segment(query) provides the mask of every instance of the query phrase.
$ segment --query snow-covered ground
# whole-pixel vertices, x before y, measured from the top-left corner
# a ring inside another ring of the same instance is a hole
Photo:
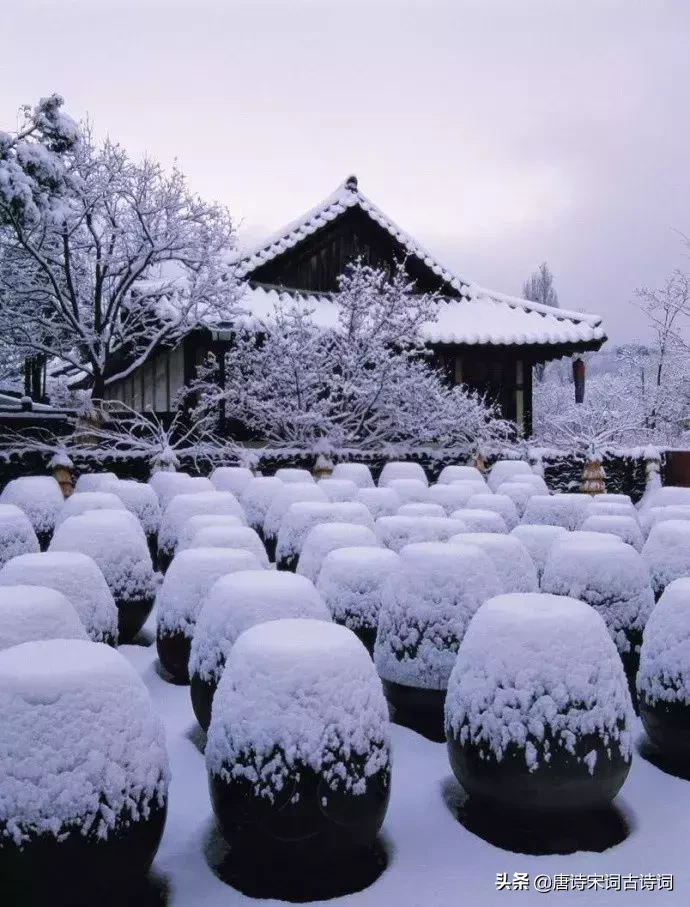
[[[553,897],[557,904],[564,895],[588,905],[631,904],[634,898],[645,904],[687,903],[690,896],[690,862],[686,853],[690,834],[690,783],[660,770],[639,753],[647,745],[639,724],[631,773],[615,803],[617,812],[603,817],[597,827],[598,835],[606,837],[608,824],[628,830],[625,840],[600,853],[581,850],[568,855],[532,856],[498,848],[464,826],[457,816],[462,794],[450,770],[445,745],[431,742],[410,730],[394,725],[392,796],[381,840],[388,854],[388,867],[374,884],[362,892],[328,902],[367,907],[492,907],[505,901],[543,904]],[[172,772],[168,819],[164,837],[153,868],[153,882],[161,897],[151,901],[169,907],[227,907],[231,905],[281,902],[252,900],[225,884],[215,875],[211,865],[222,847],[215,829],[201,748],[203,737],[193,715],[188,688],[167,684],[158,674],[155,644],[148,647],[129,645],[120,648],[142,677],[165,724]],[[551,891],[546,896],[533,888],[537,876],[558,876],[595,876],[594,883],[580,881],[586,890]],[[497,890],[497,874],[506,874],[510,884],[514,873],[529,874],[529,890]],[[641,888],[640,876],[673,875],[673,891]],[[628,877],[626,891],[587,889],[588,884],[604,885],[606,876],[634,877],[636,888]],[[145,631],[152,640],[156,621],[152,616]]]

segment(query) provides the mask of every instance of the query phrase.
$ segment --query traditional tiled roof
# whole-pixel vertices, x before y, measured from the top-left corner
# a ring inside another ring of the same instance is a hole
[[[431,343],[484,345],[535,345],[589,344],[596,349],[606,338],[599,316],[559,309],[485,289],[447,269],[383,213],[360,191],[355,177],[349,177],[324,201],[249,252],[245,252],[236,262],[236,274],[250,282],[242,302],[249,320],[268,319],[280,297],[285,301],[299,295],[314,311],[314,320],[325,326],[334,324],[337,318],[337,305],[328,294],[308,295],[287,289],[277,290],[251,284],[252,272],[309,237],[349,209],[357,206],[399,242],[409,255],[417,257],[435,274],[459,294],[459,298],[449,297],[441,303],[438,319],[425,327],[425,337]]]

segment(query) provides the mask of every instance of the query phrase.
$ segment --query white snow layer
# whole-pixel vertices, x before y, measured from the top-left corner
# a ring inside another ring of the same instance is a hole
[[[564,494],[550,495],[535,495],[527,503],[522,519],[522,524],[551,525],[561,526],[569,530],[576,530],[584,518],[587,507],[592,499],[589,495],[575,493],[571,494]]]
[[[631,546],[638,552],[642,550],[644,539],[638,523],[634,517],[614,514],[597,514],[587,516],[581,526],[581,530],[612,534],[618,536],[622,541]]]
[[[118,820],[131,821],[147,818],[151,806],[163,806],[167,792],[169,773],[164,731],[143,681],[120,653],[105,645],[78,640],[57,640],[28,642],[0,652],[0,828],[18,845],[35,833],[61,835],[73,822],[100,838],[107,838]]]
[[[402,501],[398,494],[392,489],[388,488],[370,488],[366,487],[359,490],[356,500],[364,504],[367,508],[375,520],[383,516],[391,516],[397,513],[398,508],[402,505]]]
[[[468,465],[448,465],[443,468],[437,480],[439,485],[449,484],[455,481],[467,480],[480,483],[485,486],[485,480],[483,475],[476,467]]]
[[[103,486],[114,481],[118,481],[117,475],[112,472],[101,472],[99,473],[85,473],[79,476],[74,487],[74,493],[80,493],[96,492],[102,490]]]
[[[240,502],[244,509],[248,525],[257,530],[263,529],[265,517],[272,500],[278,490],[285,484],[275,477],[269,477],[257,476],[245,486],[239,498]]]
[[[334,466],[332,475],[334,479],[347,479],[354,482],[358,487],[363,488],[374,487],[374,484],[370,469],[366,464],[358,463],[339,463]]]
[[[36,532],[49,532],[53,530],[57,516],[64,501],[60,486],[54,478],[49,476],[29,476],[13,479],[5,486],[0,497],[0,504],[15,504],[26,514]]]
[[[645,495],[639,506],[643,512],[655,507],[660,507],[672,505],[690,505],[690,488],[677,486],[665,486],[655,490],[649,495]]]
[[[383,679],[411,687],[441,690],[445,689],[456,658],[458,648],[471,618],[484,602],[501,591],[499,579],[487,555],[476,547],[430,542],[409,544],[401,551],[399,568],[391,575],[383,588],[377,639],[374,653],[377,670]]]
[[[382,590],[389,578],[399,567],[400,559],[398,554],[386,548],[364,547],[348,547],[332,550],[324,559],[316,586],[334,620],[353,630],[376,628],[381,607]]]
[[[182,551],[174,557],[161,585],[157,599],[157,626],[159,635],[169,635],[179,632],[192,639],[197,618],[206,597],[215,582],[223,576],[238,571],[253,571],[262,569],[255,555],[246,550],[219,548],[196,548]]]
[[[137,519],[126,510],[96,510],[69,518],[57,528],[50,545],[50,551],[57,552],[69,551],[82,553],[92,557],[100,569],[115,599],[137,600],[152,597],[155,593],[156,583],[145,535]]]
[[[473,618],[462,642],[448,686],[445,708],[446,730],[462,743],[475,745],[482,755],[502,759],[510,743],[523,749],[530,772],[540,767],[534,741],[542,741],[547,734],[567,752],[576,755],[579,737],[596,733],[610,749],[618,749],[625,761],[632,757],[631,728],[634,716],[621,660],[600,616],[586,604],[571,598],[543,594],[501,595],[487,602]]]
[[[153,474],[148,482],[157,494],[162,512],[175,496],[181,494],[191,494],[214,491],[214,486],[207,477],[192,477],[185,473],[160,471]]]
[[[199,528],[189,544],[189,550],[197,548],[228,548],[245,550],[252,553],[262,567],[268,568],[269,560],[264,545],[255,530],[247,526],[238,526],[218,525]]]
[[[526,475],[532,475],[533,473],[529,463],[519,460],[499,460],[494,463],[489,472],[487,482],[489,487],[492,491],[496,491],[501,484],[506,481],[519,481],[519,476]]]
[[[567,530],[559,526],[523,524],[512,530],[511,535],[515,536],[525,545],[531,556],[537,570],[537,574],[540,581],[551,548],[556,540],[567,533]]]
[[[642,551],[642,555],[649,568],[653,589],[658,596],[673,580],[690,576],[690,522],[682,520],[662,521],[653,526]]]
[[[377,519],[375,525],[375,531],[380,542],[388,548],[396,552],[401,552],[402,548],[411,543],[438,541],[446,541],[453,535],[467,530],[467,525],[464,520],[458,518],[460,512],[456,512],[453,518],[424,517],[414,516],[402,516],[396,515]]]
[[[515,506],[519,517],[523,516],[528,500],[537,493],[536,489],[529,483],[516,481],[508,481],[502,483],[496,490],[496,495],[503,495],[509,497]]]
[[[97,643],[111,639],[118,640],[118,611],[112,594],[100,569],[92,557],[75,551],[52,551],[24,554],[14,558],[0,569],[0,586],[15,585],[33,585],[47,587],[63,594],[75,609],[89,637]]]
[[[216,694],[206,750],[207,771],[222,778],[243,777],[252,782],[256,794],[271,799],[284,788],[301,764],[321,774],[329,788],[358,795],[365,792],[368,778],[390,767],[390,746],[388,712],[381,685],[365,647],[348,628],[322,621],[285,619],[256,625],[243,633],[231,651]]]
[[[639,522],[638,512],[632,504],[619,501],[601,501],[598,495],[587,507],[584,514],[585,519],[591,516],[623,516],[631,518]]]
[[[214,491],[207,492],[183,494],[175,496],[165,509],[162,516],[158,539],[159,547],[162,551],[173,552],[176,547],[180,530],[186,521],[192,516],[213,514],[234,516],[245,522],[244,512],[236,497],[230,492]]]
[[[214,469],[210,476],[210,480],[216,490],[232,492],[239,498],[243,491],[254,478],[252,471],[245,467],[233,466],[235,467],[218,467]]]
[[[508,528],[504,519],[499,513],[490,510],[470,508],[465,508],[453,512],[451,515],[452,519],[462,522],[465,528],[460,531],[473,532],[487,532],[504,534],[508,532]]]
[[[137,517],[144,531],[148,535],[157,534],[161,519],[161,510],[158,498],[152,486],[146,483],[130,480],[117,480],[113,482],[108,482],[103,485],[102,491],[111,493],[117,496],[129,512]]]
[[[391,481],[400,480],[417,480],[422,482],[423,484],[428,485],[428,481],[425,471],[421,465],[413,462],[392,461],[385,464],[380,475],[378,483],[378,487],[385,487],[390,485]]]
[[[397,512],[397,515],[404,516],[425,516],[438,517],[442,518],[446,516],[444,508],[439,504],[427,502],[413,502],[401,505]]]
[[[297,566],[297,573],[306,577],[316,584],[324,558],[328,553],[339,548],[356,546],[375,547],[381,544],[372,529],[362,525],[341,522],[319,524],[313,527],[305,538]]]
[[[0,567],[11,559],[21,554],[39,551],[39,544],[31,522],[24,512],[14,504],[0,504]]]
[[[455,535],[449,540],[451,544],[471,545],[479,548],[488,556],[496,571],[503,593],[517,593],[538,592],[539,585],[536,567],[526,546],[516,536],[494,533],[479,533],[462,533]]]
[[[541,583],[542,590],[546,593],[576,598],[592,606],[602,617],[620,653],[629,652],[631,648],[627,633],[631,631],[642,632],[654,605],[654,598],[646,565],[641,555],[629,545],[621,543],[616,535],[608,538],[615,539],[615,544],[608,544],[606,535],[594,533],[594,539],[586,538],[584,531],[565,536],[554,543],[545,566]]]
[[[0,588],[0,650],[31,641],[61,638],[89,640],[86,632],[73,605],[63,594],[53,589],[35,585],[11,584]],[[2,796],[0,784],[0,801]]]
[[[292,483],[314,483],[314,478],[309,470],[301,468],[280,468],[276,471],[275,475],[280,481],[287,484]]]
[[[194,538],[200,530],[209,527],[242,527],[244,524],[240,517],[224,514],[198,514],[186,519],[179,531],[175,552],[178,553],[188,548]]]
[[[195,674],[205,681],[218,681],[233,645],[242,632],[259,623],[286,618],[310,618],[330,621],[330,614],[321,596],[311,582],[305,577],[289,572],[244,570],[221,577],[213,584],[199,613],[192,642],[189,666],[190,675]]]
[[[397,493],[402,503],[425,502],[428,500],[428,485],[416,479],[408,478],[402,478],[398,479],[392,479],[388,481],[385,487],[392,489]]]
[[[56,520],[56,527],[60,526],[67,518],[96,510],[126,510],[125,505],[115,494],[101,491],[87,491],[77,494],[73,494],[64,501]]]
[[[317,485],[324,493],[329,501],[334,503],[352,501],[356,499],[359,487],[355,482],[348,479],[340,478],[324,478],[318,481]]]
[[[503,519],[509,532],[519,524],[519,517],[515,504],[509,496],[496,493],[484,493],[472,496],[469,500],[467,505],[467,509],[491,511],[499,514]]]
[[[653,707],[658,701],[690,705],[690,577],[673,580],[666,588],[650,616],[644,631],[637,682],[637,689]]]
[[[454,511],[465,507],[472,496],[487,488],[473,482],[460,481],[447,484],[437,484],[429,487],[427,501],[433,503],[443,506],[445,515],[450,516]]]
[[[681,520],[690,521],[690,505],[669,505],[650,508],[642,513],[642,527],[643,533],[647,538],[653,526],[660,522],[671,520]]]
[[[315,482],[308,483],[288,482],[274,495],[267,510],[263,526],[264,539],[277,539],[282,521],[292,504],[301,501],[322,502],[326,503],[327,499],[324,493]]]
[[[276,561],[297,555],[301,552],[304,542],[312,528],[318,524],[337,522],[358,524],[373,530],[374,521],[369,511],[363,503],[354,501],[334,503],[314,502],[307,501],[291,504],[281,523],[276,546]]]

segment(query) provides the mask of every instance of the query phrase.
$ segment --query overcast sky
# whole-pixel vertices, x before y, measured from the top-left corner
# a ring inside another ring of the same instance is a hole
[[[147,152],[169,164],[176,158],[196,191],[229,205],[247,242],[272,232],[324,198],[350,173],[358,175],[360,188],[394,220],[462,276],[502,292],[519,293],[524,278],[544,259],[552,266],[562,306],[600,313],[614,342],[645,335],[645,321],[629,303],[636,285],[660,283],[671,268],[690,266],[675,230],[690,233],[690,53],[690,3],[682,0],[248,0],[17,0],[3,4],[0,64],[0,127],[13,127],[18,106],[55,91],[63,95],[73,117],[91,116],[99,133],[108,133],[137,155]]]

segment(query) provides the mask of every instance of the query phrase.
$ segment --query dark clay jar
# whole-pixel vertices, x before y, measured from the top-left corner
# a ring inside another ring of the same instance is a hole
[[[320,773],[302,765],[294,765],[288,782],[273,800],[257,794],[252,783],[241,777],[227,781],[212,773],[208,778],[213,808],[223,836],[229,845],[249,855],[260,855],[262,860],[269,862],[273,859],[293,864],[298,871],[320,863],[345,862],[354,851],[373,845],[384,820],[390,796],[390,771],[386,769],[367,779],[365,792],[357,795],[346,791],[333,791]]]
[[[37,531],[36,534],[39,543],[40,551],[45,553],[48,549],[53,535],[53,529],[45,531]]]
[[[20,846],[0,832],[0,904],[8,907],[90,907],[106,899],[108,903],[129,904],[129,889],[141,882],[151,866],[161,841],[166,820],[167,804],[162,807],[157,804],[151,805],[148,817],[133,822],[128,819],[119,821],[104,840],[92,833],[83,835],[79,826],[71,828],[64,839],[58,840],[53,834],[35,834]]]
[[[163,633],[159,630],[156,637],[156,647],[161,664],[170,676],[173,683],[185,685],[190,683],[188,667],[192,639],[180,631],[176,631]]]
[[[155,596],[148,596],[137,599],[114,598],[118,609],[118,628],[120,644],[131,643],[136,636],[141,630],[152,610]]]
[[[451,766],[456,777],[470,797],[494,809],[519,813],[548,813],[597,810],[608,806],[621,788],[630,770],[631,760],[625,761],[614,741],[607,746],[600,736],[593,734],[583,735],[576,742],[577,755],[584,756],[595,750],[597,756],[592,773],[588,764],[551,741],[549,762],[544,759],[544,740],[531,739],[537,751],[539,761],[536,770],[530,771],[525,758],[525,749],[514,744],[509,745],[500,761],[483,747],[483,758],[477,745],[470,743],[463,744],[451,734],[448,738],[448,749]],[[610,747],[611,755],[606,754]]]
[[[157,547],[157,558],[156,560],[158,571],[164,575],[172,562],[174,555],[174,551]]]
[[[296,570],[299,559],[299,555],[291,555],[286,557],[282,557],[277,561],[276,566],[278,570],[283,571],[295,572]]]
[[[154,533],[148,533],[146,536],[149,552],[153,565],[156,565],[158,560],[158,552],[157,533],[153,532]]]
[[[436,742],[445,741],[444,720],[444,709],[446,690],[437,690],[413,687],[382,679],[383,688],[391,713],[391,719],[396,723],[409,728]]]
[[[211,715],[213,700],[217,688],[218,682],[214,680],[207,681],[202,679],[198,674],[192,674],[191,677],[190,693],[193,710],[199,724],[204,731],[208,731],[211,719]]]
[[[275,558],[277,541],[277,537],[264,537],[264,542],[268,558],[270,562],[274,562]]]
[[[377,627],[371,627],[361,626],[356,628],[350,627],[363,644],[373,659],[373,656],[377,633]],[[343,620],[337,619],[334,618],[334,622],[342,625],[347,626],[347,619]]]
[[[645,731],[653,742],[667,755],[687,759],[690,754],[690,706],[681,702],[668,702],[659,700],[653,705],[648,702],[643,693],[639,699],[639,712]]]

